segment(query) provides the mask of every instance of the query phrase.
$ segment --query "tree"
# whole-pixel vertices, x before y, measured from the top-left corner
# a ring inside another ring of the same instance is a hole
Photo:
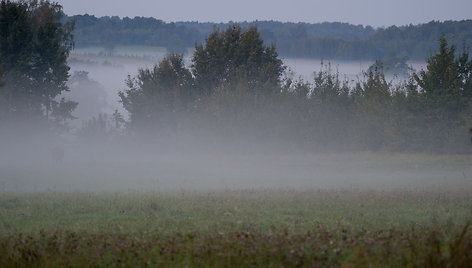
[[[348,120],[350,116],[349,110],[351,105],[351,99],[349,95],[349,88],[347,80],[342,81],[338,72],[333,72],[330,64],[322,64],[321,70],[315,73],[313,84],[313,89],[310,93],[310,113],[313,131],[312,138],[316,139],[318,149],[335,148],[341,148],[345,146],[343,138],[346,134],[346,129],[348,125]]]
[[[109,43],[105,43],[103,47],[104,48],[105,56],[108,56],[109,57],[114,55],[116,47],[114,43],[112,42],[107,42]]]
[[[109,137],[110,131],[110,124],[109,119],[107,114],[98,113],[98,116],[89,119],[83,123],[82,127],[78,129],[77,134],[78,138],[84,140],[88,142],[95,141],[103,142]]]
[[[69,91],[62,94],[62,96],[71,99],[81,104],[74,110],[74,114],[80,119],[85,120],[93,117],[107,109],[111,107],[107,102],[107,93],[105,88],[101,84],[94,80],[89,77],[89,73],[85,71],[75,71],[69,79],[67,84],[69,88]]]
[[[284,70],[282,62],[278,57],[275,46],[265,46],[256,27],[252,27],[243,32],[239,25],[232,25],[224,31],[220,31],[216,29],[207,37],[205,45],[201,44],[195,46],[195,51],[192,59],[193,63],[192,68],[192,72],[195,77],[196,85],[198,89],[205,93],[211,93],[217,88],[229,84],[234,84],[243,81],[247,84],[250,89],[262,89],[263,84],[278,85],[280,82],[280,78]],[[265,87],[274,89],[275,87]]]
[[[175,124],[175,117],[189,108],[191,103],[193,79],[191,73],[185,66],[182,54],[170,54],[151,69],[140,69],[137,76],[133,78],[129,77],[127,81],[128,89],[118,92],[123,106],[129,113],[131,125],[135,127],[146,127],[167,126]]]
[[[51,115],[54,121],[56,129],[60,131],[66,130],[70,129],[67,123],[68,120],[76,119],[76,117],[72,115],[72,113],[77,106],[78,104],[77,102],[66,100],[65,98],[61,98],[60,101],[56,101],[52,102],[52,111]]]
[[[420,88],[420,97],[423,107],[423,117],[427,131],[425,137],[430,143],[435,145],[435,150],[443,150],[447,143],[457,143],[456,141],[461,140],[465,141],[467,134],[465,125],[468,118],[470,118],[470,110],[472,75],[472,61],[469,61],[469,55],[465,48],[460,56],[456,57],[456,48],[453,44],[449,46],[445,37],[444,33],[439,40],[439,50],[436,54],[432,54],[427,60],[426,70],[422,70],[417,74],[413,74],[414,79]]]
[[[371,65],[368,69],[368,71],[374,71],[376,67],[377,68],[382,68],[384,72],[384,74],[397,76],[404,77],[408,76],[409,73],[411,73],[412,68],[408,66],[407,61],[408,58],[406,56],[400,57],[395,54],[397,53],[391,53],[389,56],[381,60],[376,60],[374,64]]]
[[[7,0],[2,0],[0,4],[0,67],[4,72],[4,80],[6,84],[0,94],[0,98],[5,104],[0,112],[8,116],[13,116],[28,119],[36,118],[57,121],[62,121],[58,118],[69,118],[75,104],[64,99],[56,99],[60,94],[68,89],[66,83],[69,76],[68,71],[67,58],[73,46],[72,36],[73,22],[62,24],[61,20],[64,15],[59,4],[41,0],[41,1],[32,0],[15,2]],[[66,110],[68,114],[63,114]]]
[[[364,74],[366,80],[362,82],[358,82],[353,92],[354,104],[354,113],[355,119],[353,127],[355,135],[361,148],[375,151],[383,149],[388,141],[388,132],[391,131],[390,124],[391,108],[392,104],[391,83],[386,81],[382,65],[375,66],[374,69]]]
[[[436,99],[445,97],[448,95],[461,95],[456,91],[460,90],[461,84],[459,73],[458,63],[455,59],[456,46],[448,46],[447,41],[444,35],[442,35],[439,41],[440,44],[438,53],[430,56],[427,60],[427,70],[421,70],[418,75],[414,75],[415,79],[427,98]]]
[[[472,94],[470,85],[472,81],[472,61],[469,61],[469,55],[465,46],[462,53],[459,57],[456,57],[456,48],[453,44],[449,46],[443,34],[439,40],[439,51],[435,54],[430,56],[427,60],[426,70],[421,70],[419,74],[414,74],[414,78],[419,86],[428,104],[440,109],[442,113],[452,118],[464,109],[468,107],[470,98]]]

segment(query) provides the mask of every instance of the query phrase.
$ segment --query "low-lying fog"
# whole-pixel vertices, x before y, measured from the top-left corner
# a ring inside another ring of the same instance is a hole
[[[247,144],[228,141],[217,144],[192,140],[190,135],[149,142],[138,139],[116,139],[113,143],[89,142],[78,141],[71,135],[65,135],[60,139],[42,136],[33,129],[28,129],[31,135],[19,136],[14,133],[2,139],[0,155],[0,191],[28,192],[33,191],[147,191],[186,190],[289,188],[293,189],[322,188],[358,188],[377,189],[400,188],[429,188],[450,189],[472,186],[472,170],[469,165],[471,158],[466,156],[402,155],[383,153],[333,153],[317,154],[264,146],[258,147],[258,141]],[[78,50],[72,54],[70,63],[72,68],[71,72],[88,71],[90,97],[71,91],[68,96],[75,98],[84,98],[75,114],[80,117],[73,125],[78,128],[81,122],[101,112],[111,114],[116,108],[124,114],[117,93],[125,88],[126,75],[135,75],[140,67],[150,67],[166,54],[161,51],[153,51],[139,55],[122,53],[109,56]],[[299,76],[311,81],[313,72],[320,70],[321,60],[285,59],[285,63]],[[345,62],[333,61],[330,66],[353,79],[360,74],[373,62]],[[77,87],[83,80],[71,81],[71,88]],[[421,67],[423,63],[413,63],[415,68]]]
[[[103,103],[100,111],[104,113],[112,113],[115,109],[124,114],[126,113],[119,102],[118,92],[126,88],[125,81],[128,75],[135,76],[139,68],[150,68],[161,60],[168,54],[164,48],[142,47],[137,48],[131,47],[120,47],[111,52],[107,52],[99,47],[94,48],[80,48],[73,51],[70,58],[69,63],[71,67],[71,74],[78,71],[86,71],[90,79],[99,83],[103,88],[106,95],[106,103]],[[314,77],[314,72],[318,72],[323,68],[322,64],[329,64],[333,72],[339,72],[342,80],[347,79],[351,84],[363,79],[363,73],[375,62],[371,61],[349,61],[309,59],[283,58],[284,65],[288,67],[287,70],[294,79],[301,78],[307,81],[312,81]],[[425,62],[412,61],[406,63],[416,71],[425,68]],[[83,100],[75,113],[79,118],[83,111],[91,110]],[[386,74],[387,81],[401,82],[403,77],[391,74]],[[193,52],[190,48],[185,58],[187,65],[191,65],[191,60],[190,56]],[[77,99],[77,92],[66,94],[64,96]],[[88,120],[89,116],[83,117],[75,121],[75,125],[80,125],[81,120]]]
[[[28,137],[11,138],[3,144],[0,156],[0,191],[15,192],[46,191],[161,191],[239,189],[335,189],[343,188],[366,189],[430,189],[452,190],[472,187],[472,170],[470,166],[471,156],[453,156],[379,153],[309,153],[272,147],[257,146],[257,142],[249,144],[224,142],[219,144],[174,138],[153,141],[123,139],[110,143],[69,141],[64,138],[60,140],[32,135]]]

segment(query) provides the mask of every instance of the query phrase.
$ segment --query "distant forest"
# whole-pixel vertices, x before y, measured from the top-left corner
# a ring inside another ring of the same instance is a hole
[[[393,56],[405,57],[411,60],[423,60],[438,49],[438,40],[443,32],[447,40],[462,49],[464,43],[468,48],[472,43],[472,20],[448,21],[442,22],[434,21],[424,24],[374,29],[370,26],[355,25],[339,22],[310,24],[306,23],[295,23],[271,21],[258,21],[237,23],[246,29],[256,25],[266,45],[275,44],[279,55],[283,57],[289,57],[349,60],[371,60],[388,58]],[[66,20],[75,20],[74,40],[77,47],[134,45],[155,46],[166,47],[169,52],[185,52],[187,47],[194,47],[195,43],[202,43],[215,27],[219,29],[226,29],[233,22],[221,24],[193,22],[176,22],[168,23],[154,18],[134,17],[136,18],[102,17],[98,18],[90,15],[78,15],[64,18]]]

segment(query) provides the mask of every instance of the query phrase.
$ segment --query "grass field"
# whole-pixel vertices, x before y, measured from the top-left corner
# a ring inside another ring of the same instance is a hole
[[[472,233],[468,224],[472,219],[472,156],[460,155],[384,154],[261,154],[246,152],[215,152],[181,153],[117,151],[72,147],[67,149],[64,161],[59,163],[34,155],[11,154],[0,163],[0,267],[102,267],[106,266],[219,267],[259,266],[264,267],[364,267],[368,266],[413,267],[469,267],[472,262]],[[37,152],[41,157],[43,152],[38,147]]]
[[[433,189],[413,190],[402,189],[390,190],[363,190],[346,188],[337,190],[240,190],[102,193],[79,192],[5,193],[0,196],[0,267],[107,266],[221,267],[236,266],[289,267],[300,266],[342,266],[346,267],[379,266],[468,267],[472,262],[472,236],[467,224],[472,218],[472,191],[468,189],[444,190]]]

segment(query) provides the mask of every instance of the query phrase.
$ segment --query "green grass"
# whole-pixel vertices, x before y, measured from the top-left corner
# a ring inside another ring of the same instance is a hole
[[[448,266],[465,266],[472,258],[472,237],[466,226],[472,217],[472,193],[471,189],[451,190],[393,190],[383,191],[346,189],[340,190],[238,190],[129,193],[70,193],[52,192],[21,194],[5,193],[0,195],[0,267],[33,266],[107,266],[124,264],[130,266],[247,266],[362,266],[366,265],[383,266]]]
[[[454,192],[393,190],[389,191],[337,190],[302,191],[276,190],[252,190],[229,191],[199,192],[149,193],[57,193],[3,194],[0,198],[0,229],[7,233],[33,233],[42,230],[49,232],[66,230],[95,232],[127,230],[144,231],[150,229],[162,229],[171,232],[185,232],[195,230],[202,232],[245,230],[268,232],[272,226],[289,226],[298,232],[305,232],[318,225],[327,226],[340,225],[356,229],[381,227],[386,229],[408,227],[412,225],[428,225],[433,221],[439,225],[449,224],[464,225],[472,213],[472,194],[466,191]]]

